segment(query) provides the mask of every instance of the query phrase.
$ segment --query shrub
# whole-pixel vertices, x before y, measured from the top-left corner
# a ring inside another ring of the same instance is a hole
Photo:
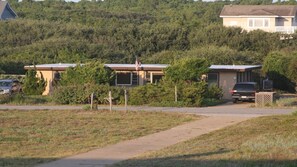
[[[210,85],[207,90],[206,96],[207,98],[216,99],[221,99],[223,95],[223,91],[222,88],[221,88],[216,85]]]
[[[36,70],[28,70],[25,77],[23,87],[23,92],[27,95],[41,95],[44,91],[46,86],[46,82],[41,72],[40,73],[40,77],[37,77],[37,73]]]
[[[56,88],[51,96],[52,100],[56,103],[61,104],[85,104],[90,103],[90,96],[93,92],[94,94],[94,101],[99,104],[102,104],[107,103],[108,92],[112,90],[112,95],[114,103],[118,104],[122,104],[123,103],[124,95],[124,90],[123,89],[119,87],[115,87],[107,85],[105,85],[85,84],[86,85],[61,86],[60,86]]]

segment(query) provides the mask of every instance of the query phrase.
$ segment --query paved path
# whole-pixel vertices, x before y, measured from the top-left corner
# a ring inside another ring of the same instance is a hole
[[[222,116],[224,117],[211,116],[213,117],[207,117],[201,120],[199,120],[175,127],[171,129],[132,140],[121,142],[117,144],[98,149],[88,152],[59,160],[45,164],[40,165],[37,167],[102,167],[110,165],[118,162],[124,160],[132,158],[142,153],[150,151],[158,150],[169,146],[210,132],[249,119],[248,117]]]

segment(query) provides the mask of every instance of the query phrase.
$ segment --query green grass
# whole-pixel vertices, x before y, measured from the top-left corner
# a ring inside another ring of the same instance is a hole
[[[168,129],[180,124],[197,119],[198,117],[191,115],[183,115],[175,113],[145,112],[127,112],[87,111],[0,111],[0,166],[32,166],[38,163],[51,161],[63,157],[87,151],[96,148],[101,147],[121,141],[135,138]]]
[[[174,166],[177,167],[187,167],[191,166],[196,167],[252,167],[256,166],[259,167],[286,166],[290,167],[297,166],[297,115],[291,115],[287,116],[273,116],[257,118],[240,123],[196,138],[170,147],[159,151],[148,153],[134,159],[127,160],[113,166],[129,167],[132,166],[151,167],[149,166],[160,167]]]

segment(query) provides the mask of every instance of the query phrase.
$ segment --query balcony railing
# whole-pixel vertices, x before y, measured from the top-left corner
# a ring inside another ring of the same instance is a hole
[[[275,28],[275,32],[279,32],[285,34],[292,34],[297,30],[297,26],[276,26]]]

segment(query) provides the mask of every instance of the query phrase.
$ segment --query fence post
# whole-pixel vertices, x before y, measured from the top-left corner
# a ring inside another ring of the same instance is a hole
[[[125,102],[125,112],[127,112],[127,103],[128,99],[127,94],[127,90],[125,88],[124,92]]]
[[[177,97],[178,99],[177,94],[177,86],[175,84],[175,102],[177,102]]]
[[[91,93],[91,107],[90,105],[91,109],[92,111],[93,109],[94,97],[94,93]]]
[[[110,111],[112,111],[112,100],[111,91],[109,91],[109,97],[110,107]]]

